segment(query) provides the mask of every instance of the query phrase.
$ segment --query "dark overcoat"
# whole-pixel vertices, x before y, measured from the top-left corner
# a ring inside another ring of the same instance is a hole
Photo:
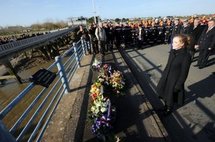
[[[205,67],[207,65],[208,59],[213,50],[214,50],[215,46],[215,27],[214,27],[209,31],[207,33],[208,28],[205,28],[202,33],[199,39],[199,48],[200,50],[199,55],[198,62],[197,64],[201,67]],[[211,50],[208,49],[211,48]]]
[[[194,30],[193,27],[195,26],[191,25],[192,31],[191,32],[191,36],[194,43],[192,44],[197,45],[202,32],[205,28],[205,26],[203,25],[198,25]]]
[[[167,64],[162,74],[162,76],[157,86],[157,92],[160,97],[165,101],[166,105],[171,106],[173,106],[174,102],[176,102],[181,105],[183,104],[184,100],[185,91],[184,90],[184,84],[188,75],[189,70],[191,62],[191,56],[188,52],[186,48],[180,48],[182,49],[175,50],[171,49]]]
[[[182,27],[180,24],[178,25],[174,25],[172,30],[171,37],[171,42],[175,36],[179,34],[180,34]]]
[[[206,27],[203,31],[199,39],[199,43],[198,43],[200,47],[200,50],[208,50],[208,48],[214,48],[215,40],[214,41],[215,37],[215,27],[214,27],[209,31],[207,32],[208,27]]]

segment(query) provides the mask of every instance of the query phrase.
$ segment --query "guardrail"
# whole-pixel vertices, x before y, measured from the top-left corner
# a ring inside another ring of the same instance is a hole
[[[74,45],[61,56],[57,56],[54,63],[46,70],[48,70],[56,73],[57,76],[52,84],[47,88],[39,86],[32,82],[12,101],[0,112],[0,142],[10,142],[27,141],[29,142],[34,141],[39,142],[41,139],[49,122],[63,95],[70,92],[69,82],[73,76],[77,68],[80,67],[80,61],[85,53],[87,44],[90,45],[89,42],[85,41],[82,39],[77,42],[72,44]],[[19,112],[15,114],[19,116],[16,122],[10,128],[6,128],[5,124],[3,123],[3,119],[12,111],[14,110],[16,106],[21,105],[20,103],[25,96],[29,95],[36,96],[32,100],[26,107],[23,113]],[[37,93],[31,92],[35,87],[40,87],[40,89]],[[23,121],[27,118],[29,119],[24,123]],[[38,119],[35,124],[36,117]],[[33,124],[34,121],[34,126]]]
[[[77,27],[73,27],[73,28],[66,29],[55,32],[50,33],[43,35],[33,37],[17,41],[10,42],[2,45],[0,45],[0,57],[3,56],[10,54],[11,52],[15,52],[19,50],[23,50],[30,46],[38,44],[49,41],[49,40],[53,40],[72,31]]]

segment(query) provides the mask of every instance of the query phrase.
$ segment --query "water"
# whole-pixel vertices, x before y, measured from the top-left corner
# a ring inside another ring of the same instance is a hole
[[[5,107],[21,92],[31,83],[29,82],[21,84],[20,84],[14,79],[10,79],[5,82],[5,85],[1,85],[0,88],[0,111]],[[35,87],[34,87],[30,93],[31,94],[27,94],[17,106],[2,120],[9,129],[19,117],[22,113],[37,95],[38,93],[42,88],[43,87],[37,86]],[[54,61],[50,61],[50,62],[43,64],[41,64],[30,69],[22,71],[18,73],[21,78],[24,79],[28,80],[28,78],[41,68],[46,68],[50,66]]]

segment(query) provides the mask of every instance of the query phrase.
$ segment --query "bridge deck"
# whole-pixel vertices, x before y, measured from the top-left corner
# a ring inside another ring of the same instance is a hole
[[[43,35],[33,37],[25,39],[24,39],[17,41],[10,42],[2,45],[0,45],[0,59],[4,59],[5,57],[7,58],[11,56],[12,55],[27,49],[37,48],[47,44],[51,41],[55,41],[54,40],[63,36],[74,30],[77,27],[73,27],[71,28],[65,29]]]
[[[142,90],[139,86],[137,82],[123,59],[117,49],[112,52],[109,52],[104,56],[103,61],[106,62],[116,63],[119,70],[123,72],[128,84],[128,87],[124,96],[119,99],[117,104],[118,108],[116,125],[114,131],[122,140],[145,141],[157,141],[161,142],[165,141],[169,141],[168,135],[160,120],[156,114],[152,109],[152,107],[146,98]],[[89,97],[88,97],[90,85],[94,77],[93,73],[90,69],[90,63],[91,65],[95,56],[91,55],[86,55],[81,64],[82,67],[78,69],[77,73],[70,83],[73,91],[64,97],[61,102],[44,136],[44,141],[51,141],[55,142],[60,141],[95,141],[95,137],[91,133],[90,128],[91,126],[87,118],[87,111],[89,103]],[[96,55],[96,57],[101,59],[101,55]]]

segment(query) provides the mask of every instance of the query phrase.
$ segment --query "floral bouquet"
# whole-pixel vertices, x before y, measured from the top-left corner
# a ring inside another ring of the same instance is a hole
[[[108,106],[110,101],[102,95],[98,95],[95,100],[94,100],[90,109],[90,113],[89,111],[90,115],[91,113],[90,118],[94,119],[95,118],[101,117],[102,115],[103,114],[107,112],[108,110]]]
[[[90,95],[92,99],[92,100],[96,100],[97,96],[101,95],[101,83],[99,82],[95,82],[92,86],[91,84]]]
[[[91,129],[94,135],[98,136],[96,137],[106,142],[115,142],[117,141],[116,138],[112,132],[112,125],[114,121],[116,116],[116,112],[115,107],[111,107],[111,104],[109,99],[106,99],[106,102],[102,104],[101,102],[95,106],[98,108],[95,108],[91,107],[91,112],[99,114],[100,115],[95,116],[93,120],[94,120]],[[98,103],[97,101],[96,103]]]
[[[120,95],[120,91],[123,89],[124,89],[125,84],[122,73],[119,71],[114,71],[112,75],[110,77],[110,81],[109,81],[112,87],[118,95],[119,93]]]
[[[90,91],[90,95],[92,99],[92,103],[88,113],[89,113],[89,117],[92,121],[92,126],[91,128],[94,135],[99,139],[105,142],[118,142],[119,138],[116,137],[112,131],[112,125],[116,119],[116,110],[114,106],[114,103],[116,99],[117,98],[115,94],[121,94],[122,89],[124,89],[125,84],[122,73],[119,71],[114,70],[111,66],[112,65],[105,64],[103,65],[95,59],[93,64],[93,68],[97,70],[99,73],[98,77],[96,81],[91,87]]]
[[[94,63],[93,61],[92,67],[94,70],[99,71],[101,67],[101,62],[99,61],[95,58]]]
[[[105,74],[105,75],[110,76],[111,73],[112,75],[112,69],[111,65],[105,64],[103,66],[103,70]]]
[[[112,67],[110,65],[106,64],[102,65],[100,65],[100,68],[98,70],[100,75],[107,76],[108,76],[109,78],[110,74],[112,74]]]
[[[100,74],[98,77],[97,82],[99,82],[103,85],[109,85],[109,77],[103,74]]]

